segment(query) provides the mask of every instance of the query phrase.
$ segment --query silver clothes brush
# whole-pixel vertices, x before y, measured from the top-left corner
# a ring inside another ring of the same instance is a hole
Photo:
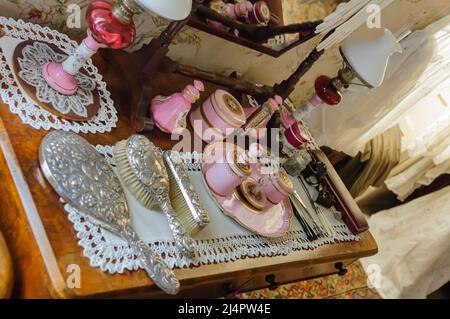
[[[172,151],[164,151],[163,156],[169,176],[170,186],[170,197],[172,205],[185,229],[191,234],[197,233],[199,231],[209,224],[210,219],[197,193],[196,192],[186,171],[183,160],[178,152]]]
[[[127,187],[136,199],[147,208],[160,207],[166,216],[177,247],[182,254],[188,257],[193,257],[195,253],[192,239],[182,224],[171,204],[169,192],[170,183],[167,171],[165,167],[161,150],[158,148],[144,136],[135,134],[128,139],[117,143],[114,148],[114,154],[118,171]]]
[[[67,203],[76,209],[80,216],[96,225],[114,233],[127,241],[133,251],[141,261],[145,270],[157,286],[169,294],[176,294],[179,290],[180,284],[174,273],[166,264],[163,259],[156,255],[149,246],[140,239],[132,227],[131,220],[125,195],[118,177],[103,157],[86,140],[75,134],[61,131],[53,131],[45,136],[41,143],[39,153],[40,165],[43,173],[58,195]]]

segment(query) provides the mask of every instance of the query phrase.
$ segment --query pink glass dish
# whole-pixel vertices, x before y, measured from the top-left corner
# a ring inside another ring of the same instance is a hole
[[[198,107],[190,113],[190,120],[195,133],[203,140],[207,142],[217,141],[221,141],[227,136],[231,134],[238,128],[245,124],[246,118],[244,110],[238,100],[229,93],[221,89],[217,90],[206,99],[203,104]]]
[[[242,149],[235,147],[236,148],[229,149],[221,148],[222,151],[216,159],[208,158],[208,162],[212,162],[205,172],[205,180],[211,190],[215,193],[221,196],[229,196],[233,191],[237,187],[249,177],[251,173],[251,167],[247,160],[243,159],[242,162],[238,162],[243,154],[244,153]]]
[[[221,208],[224,213],[234,219],[245,228],[261,236],[272,238],[282,237],[289,230],[292,214],[293,214],[292,207],[288,199],[283,200],[281,203],[266,208],[262,210],[257,210],[252,207],[235,191],[231,195],[224,197],[211,192],[210,193],[213,198]],[[221,153],[220,145],[225,145],[229,143],[214,143],[207,146],[204,151],[204,158],[209,158],[217,156],[217,152]],[[256,163],[251,163],[252,167],[252,171],[251,178],[257,180],[261,177],[260,170],[260,165]],[[211,163],[207,161],[203,161],[201,168],[203,175],[210,168]],[[206,181],[204,186],[208,187]],[[229,145],[224,147],[230,147]]]

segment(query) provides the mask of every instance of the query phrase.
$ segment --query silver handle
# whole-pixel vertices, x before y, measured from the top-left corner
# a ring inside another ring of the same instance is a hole
[[[180,284],[174,273],[163,260],[153,252],[149,246],[142,241],[129,224],[123,227],[121,235],[126,240],[136,255],[140,258],[143,263],[144,269],[156,285],[168,294],[174,295],[179,292]]]
[[[167,218],[169,226],[171,230],[175,240],[176,245],[180,252],[184,255],[188,257],[194,257],[195,255],[194,243],[192,239],[178,218],[170,202],[170,198],[166,198],[159,203],[162,210],[165,214]]]

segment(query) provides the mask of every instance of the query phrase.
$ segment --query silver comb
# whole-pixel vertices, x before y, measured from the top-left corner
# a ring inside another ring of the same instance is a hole
[[[210,219],[204,207],[202,202],[194,188],[188,175],[182,158],[179,152],[171,151],[165,151],[163,154],[164,160],[169,174],[169,178],[171,183],[170,188],[170,198],[173,206],[183,224],[189,228],[191,232],[199,231],[209,224]]]

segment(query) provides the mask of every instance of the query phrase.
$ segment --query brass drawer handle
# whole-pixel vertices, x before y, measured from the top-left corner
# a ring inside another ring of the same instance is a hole
[[[276,282],[274,274],[268,274],[265,279],[268,284],[269,282],[270,286],[267,288],[270,290],[276,290],[281,284],[277,282]]]
[[[225,292],[226,290],[225,298],[230,299],[237,299],[237,294],[240,293],[247,284],[251,282],[254,278],[252,277],[237,287],[231,282],[225,284]]]
[[[335,265],[335,267],[338,271],[338,275],[340,276],[344,276],[348,271],[344,266],[342,262],[337,262]]]

